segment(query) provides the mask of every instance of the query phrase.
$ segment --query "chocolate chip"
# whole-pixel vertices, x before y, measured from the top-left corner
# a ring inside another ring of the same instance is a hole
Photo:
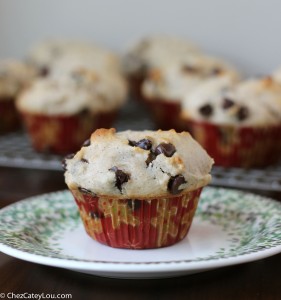
[[[223,70],[217,67],[218,68],[213,68],[211,72],[211,75],[218,75],[222,73],[223,71]]]
[[[223,109],[227,109],[233,106],[234,105],[234,101],[228,98],[224,98],[223,101],[222,105]]]
[[[62,167],[65,172],[67,169],[67,165],[66,161],[67,159],[71,159],[76,155],[72,153],[73,154],[69,154],[63,158],[62,163]]]
[[[152,147],[152,142],[150,140],[146,139],[141,139],[143,140],[138,141],[136,146],[141,148],[145,150],[150,150]]]
[[[85,163],[89,163],[89,161],[87,159],[83,158],[80,160]]]
[[[171,177],[168,183],[168,190],[171,194],[175,195],[180,193],[182,191],[178,189],[182,184],[186,183],[186,182],[185,178],[181,175],[176,175]]]
[[[87,147],[91,145],[91,143],[90,139],[88,139],[83,143],[82,147]]]
[[[78,189],[81,193],[90,195],[94,197],[96,197],[96,194],[93,192],[89,190],[82,187],[78,187]]]
[[[199,108],[199,112],[205,117],[208,117],[212,115],[213,111],[213,109],[211,105],[210,104],[206,104],[204,105]]]
[[[127,204],[133,211],[135,211],[139,209],[140,209],[142,202],[141,204],[141,200],[133,199],[128,199]]]
[[[47,77],[49,75],[49,71],[50,71],[48,67],[45,66],[41,67],[41,68],[39,72],[39,76],[42,77]]]
[[[237,113],[237,117],[239,121],[242,121],[248,118],[249,114],[249,111],[247,107],[241,106],[238,111]]]
[[[89,114],[89,110],[86,108],[84,108],[78,113],[82,116],[84,116]]]
[[[115,166],[109,169],[109,171],[111,171],[115,172],[115,175],[116,181],[115,185],[119,190],[121,193],[122,187],[122,185],[127,182],[130,178],[130,176],[121,170],[119,169]]]
[[[129,140],[129,145],[133,147],[137,146],[136,145],[136,142],[131,140]]]
[[[95,219],[99,219],[104,218],[104,214],[101,212],[97,211],[97,212],[92,211],[91,210],[89,214],[91,218]]]
[[[141,139],[141,140],[137,142],[129,140],[129,145],[132,146],[138,147],[145,150],[150,150],[152,147],[152,142],[150,140],[146,139]]]
[[[152,161],[156,159],[157,156],[154,152],[150,152],[147,159],[146,160],[146,165],[148,166]]]
[[[166,157],[170,157],[173,156],[173,155],[176,151],[176,149],[174,145],[170,143],[163,143],[159,144],[156,148],[155,151],[154,151],[156,155],[162,154],[163,153]]]
[[[182,71],[186,73],[195,73],[199,70],[198,69],[192,66],[189,65],[185,65],[182,67]]]

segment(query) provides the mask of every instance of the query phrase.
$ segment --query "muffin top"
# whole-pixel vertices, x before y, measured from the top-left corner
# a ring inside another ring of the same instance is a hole
[[[5,100],[13,99],[19,92],[23,88],[30,83],[31,80],[36,76],[36,72],[33,68],[22,62],[13,60],[5,60],[0,62],[0,99]]]
[[[141,74],[148,69],[164,65],[174,60],[192,53],[198,52],[198,49],[194,45],[187,41],[183,39],[175,37],[162,35],[157,36],[150,36],[142,39],[132,46],[124,57],[123,64],[124,71],[129,75],[132,74]]]
[[[76,71],[80,69],[86,69],[95,72],[103,73],[107,72],[116,72],[121,76],[122,73],[119,61],[117,57],[112,55],[106,55],[101,52],[89,51],[82,54],[76,53],[67,53],[59,59],[53,62],[48,75],[54,77],[64,76]]]
[[[173,130],[167,131],[126,131],[116,133],[115,129],[99,129],[93,133],[91,137],[77,153],[71,158],[65,159],[64,164],[65,170],[65,179],[67,184],[70,189],[76,189],[88,193],[116,198],[130,198],[145,199],[160,196],[172,196],[202,187],[209,183],[211,179],[210,171],[213,161],[206,152],[187,132],[177,133]]]
[[[60,40],[47,40],[37,44],[30,51],[27,57],[27,60],[41,70],[43,75],[50,72],[54,68],[59,67],[57,68],[65,67],[67,63],[73,64],[72,60],[77,63],[84,62],[89,62],[90,64],[94,62],[106,65],[112,65],[116,64],[117,59],[115,55],[105,49],[94,44],[89,43],[80,41],[58,39]],[[63,60],[62,64],[59,60]],[[57,67],[57,62],[59,64]]]
[[[239,126],[259,126],[280,124],[281,120],[281,86],[269,77],[261,79],[250,79],[235,85],[225,78],[209,80],[195,88],[191,93],[186,95],[183,104],[183,114],[184,118],[193,120],[210,122],[216,124],[229,124]]]
[[[106,112],[114,110],[118,108],[126,101],[127,89],[127,85],[123,78],[116,73],[97,73],[84,69],[80,69],[72,72],[66,76],[41,78],[33,82],[20,96],[17,101],[17,106],[20,111],[24,111],[47,115],[73,115],[81,112],[88,111],[94,113]]]
[[[232,66],[228,65],[225,61],[212,57],[198,54],[194,54],[185,57],[178,61],[164,65],[161,67],[150,70],[149,74],[145,79],[142,86],[142,93],[148,100],[152,100],[156,99],[172,101],[180,101],[186,93],[190,92],[195,87],[210,78],[224,77],[227,76],[233,80],[237,80],[239,76]]]

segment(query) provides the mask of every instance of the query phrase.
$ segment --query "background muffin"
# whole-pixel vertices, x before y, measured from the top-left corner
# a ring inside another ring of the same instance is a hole
[[[43,41],[34,46],[29,52],[27,56],[27,61],[32,65],[38,69],[42,76],[49,75],[54,70],[65,69],[69,63],[71,68],[74,64],[87,64],[93,66],[96,70],[98,65],[104,68],[114,65],[119,68],[119,62],[116,56],[109,51],[92,43],[80,41],[59,39],[54,39]]]
[[[95,132],[88,143],[78,152],[64,161],[66,183],[73,194],[77,203],[87,233],[96,240],[113,247],[138,249],[145,248],[156,248],[171,245],[184,238],[190,227],[201,190],[211,180],[210,172],[212,161],[205,151],[194,141],[188,133],[178,134],[174,131],[145,131],[141,132],[127,131],[116,133],[114,129],[107,130],[101,129]]]
[[[185,40],[180,38],[162,35],[157,36],[149,36],[140,40],[131,47],[124,56],[123,61],[123,70],[128,78],[133,96],[137,98],[141,98],[141,85],[143,81],[149,73],[151,69],[157,68],[167,63],[167,61],[171,62],[179,57],[185,56],[198,51],[197,47]]]
[[[229,81],[223,80],[211,80],[198,86],[192,93],[187,95],[184,102],[183,113],[183,117],[186,123],[186,128],[190,129],[193,135],[215,160],[216,164],[224,166],[241,167],[260,167],[275,163],[280,159],[281,153],[281,86],[269,77],[268,78],[247,80],[236,85],[232,85]]]
[[[125,81],[116,73],[97,73],[84,69],[79,69],[63,76],[45,78],[34,81],[32,85],[22,93],[17,102],[17,108],[21,113],[35,149],[39,151],[49,151],[57,153],[65,153],[76,151],[88,137],[94,129],[101,127],[110,127],[114,120],[118,110],[126,100],[127,87]]]
[[[215,77],[228,76],[235,80],[239,79],[239,75],[233,67],[223,60],[203,54],[196,47],[186,40],[167,36],[152,36],[141,40],[128,52],[123,61],[124,69],[129,79],[130,86],[133,91],[133,96],[139,99],[147,105],[158,128],[165,129],[175,129],[179,131],[183,130],[180,117],[181,105],[184,95],[201,82],[209,78]]]
[[[239,76],[232,66],[222,60],[209,56],[196,54],[179,58],[172,63],[171,62],[167,62],[158,68],[151,69],[148,75],[143,81],[141,91],[143,97],[151,110],[152,114],[157,126],[162,129],[169,129],[173,128],[179,131],[185,129],[181,123],[180,115],[183,98],[188,93],[192,91],[192,89],[206,80],[213,78],[227,77],[233,81],[237,81]]]
[[[19,61],[11,60],[0,61],[0,133],[5,133],[14,130],[18,129],[20,126],[20,120],[15,108],[15,100],[18,95],[24,87],[26,87],[35,76],[36,75],[35,70],[30,67],[24,63]]]

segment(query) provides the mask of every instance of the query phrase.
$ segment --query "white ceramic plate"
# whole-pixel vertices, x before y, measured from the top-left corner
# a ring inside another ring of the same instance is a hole
[[[255,195],[232,190],[217,188],[204,188],[192,227],[187,237],[176,245],[160,249],[146,250],[131,250],[115,249],[102,245],[88,237],[81,223],[77,209],[70,193],[65,191],[37,196],[16,203],[0,210],[0,251],[17,258],[36,263],[69,269],[81,272],[102,276],[124,278],[154,278],[178,276],[204,271],[220,267],[243,263],[261,259],[281,252],[281,203]]]

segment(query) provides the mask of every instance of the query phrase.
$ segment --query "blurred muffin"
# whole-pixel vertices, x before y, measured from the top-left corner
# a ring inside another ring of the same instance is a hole
[[[69,63],[72,67],[74,63],[82,64],[85,66],[88,62],[89,66],[94,64],[94,69],[97,69],[98,64],[104,68],[110,67],[119,68],[119,62],[117,58],[114,54],[107,50],[94,44],[80,41],[58,39],[56,40],[47,40],[39,43],[32,48],[27,56],[27,61],[38,69],[42,76],[45,76],[51,73],[55,69],[57,72],[61,67],[65,68]]]
[[[24,122],[29,133],[34,147],[38,151],[48,151],[61,154],[76,151],[88,137],[94,129],[111,126],[119,109],[126,101],[127,88],[126,83],[123,78],[116,73],[110,73],[95,72],[84,69],[79,69],[63,76],[53,77],[48,77],[34,81],[32,85],[22,93],[17,102],[17,107],[23,116]]]
[[[183,111],[182,116],[187,128],[190,130],[193,136],[208,152],[214,159],[217,165],[229,167],[262,167],[275,163],[280,159],[281,153],[281,86],[270,78],[248,80],[235,85],[224,79],[213,79],[201,84],[190,93],[186,97],[183,103]]]
[[[18,95],[23,88],[27,86],[36,75],[35,70],[24,63],[19,61],[13,60],[5,60],[0,62],[0,133],[6,133],[18,129],[20,126],[20,121],[19,117],[15,108],[15,100]]]
[[[143,82],[141,92],[143,97],[151,110],[154,119],[158,127],[162,129],[168,129],[173,128],[179,131],[183,130],[184,128],[180,118],[181,106],[182,101],[185,95],[191,91],[192,89],[206,80],[213,78],[227,77],[233,81],[237,81],[239,76],[232,66],[222,60],[204,55],[195,54],[184,57],[173,63],[168,62],[159,68],[151,69],[148,75]]]
[[[176,37],[156,35],[147,37],[140,40],[131,47],[124,56],[123,61],[123,70],[129,80],[132,95],[137,98],[141,98],[141,85],[143,81],[149,73],[151,69],[157,68],[167,64],[167,62],[175,61],[179,58],[198,52],[198,49],[194,45],[187,41]]]
[[[194,215],[202,188],[209,183],[211,179],[210,172],[213,161],[198,143],[194,141],[188,133],[177,133],[173,130],[169,131],[145,131],[141,132],[127,131],[116,133],[114,129],[100,129],[93,133],[89,142],[76,153],[64,160],[65,180],[77,203],[86,232],[94,239],[111,247],[137,249],[165,247],[176,243],[184,238],[188,232]]]
[[[111,56],[99,55],[95,52],[90,52],[81,54],[77,53],[69,53],[65,55],[55,62],[53,62],[52,67],[49,72],[49,76],[55,77],[64,76],[70,74],[76,70],[82,69],[86,69],[95,72],[104,72],[102,73],[108,72],[113,73],[111,72],[117,73],[121,76],[123,76],[120,67],[120,63],[118,58],[114,56]]]

